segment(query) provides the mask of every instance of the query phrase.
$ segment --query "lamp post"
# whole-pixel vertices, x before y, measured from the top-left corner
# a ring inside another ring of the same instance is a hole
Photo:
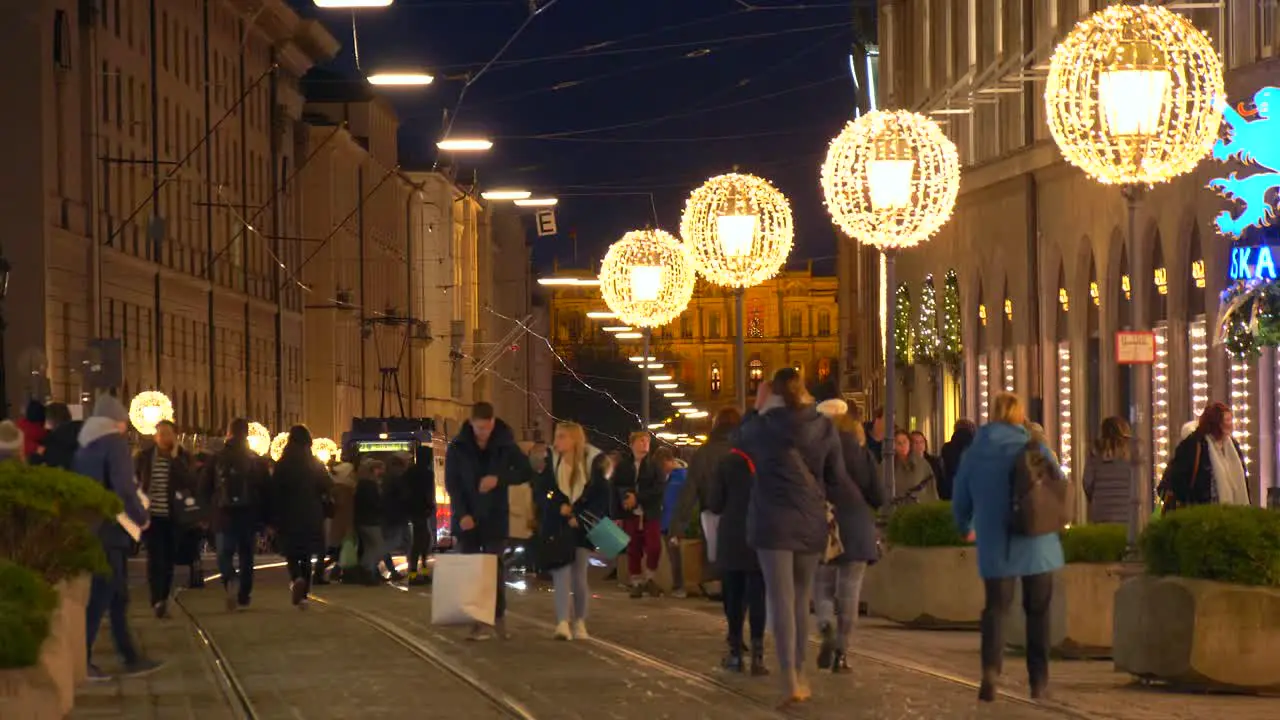
[[[683,312],[691,299],[695,277],[692,261],[686,246],[669,233],[661,230],[630,231],[610,247],[603,260],[599,277],[601,292],[606,304],[622,323],[639,328],[643,334],[642,358],[649,358],[650,329],[667,324]],[[650,425],[649,392],[650,377],[642,366],[641,404],[642,430]]]
[[[757,285],[775,275],[785,262],[793,246],[794,230],[790,205],[785,195],[764,179],[750,175],[733,173],[711,178],[693,192],[687,201],[681,224],[681,234],[689,248],[698,273],[710,282],[733,289],[735,298],[735,386],[737,403],[741,412],[746,410],[748,373],[745,355],[745,289]]]
[[[896,308],[892,296],[897,252],[928,240],[951,216],[959,189],[960,165],[956,148],[935,122],[921,115],[905,111],[873,111],[849,123],[831,143],[821,174],[826,203],[835,223],[848,236],[881,250],[885,260],[884,287],[887,310],[885,324],[885,425],[887,435],[895,431],[896,376]],[[883,462],[886,488],[892,493],[894,485],[894,462]]]
[[[7,333],[7,321],[4,311],[4,306],[7,296],[11,266],[8,260],[4,257],[2,248],[0,251],[0,419],[8,419],[10,407],[7,384],[7,356],[5,342],[5,337]]]
[[[1045,90],[1046,113],[1052,135],[1065,159],[1100,183],[1120,186],[1127,217],[1126,245],[1132,289],[1127,330],[1149,330],[1148,301],[1145,279],[1152,277],[1137,238],[1137,213],[1146,188],[1190,172],[1211,149],[1219,131],[1224,84],[1222,64],[1211,41],[1187,19],[1161,6],[1113,5],[1090,16],[1078,24],[1054,51]],[[1130,420],[1134,428],[1133,476],[1128,542],[1130,557],[1136,557],[1138,536],[1152,502],[1151,364],[1132,365]]]

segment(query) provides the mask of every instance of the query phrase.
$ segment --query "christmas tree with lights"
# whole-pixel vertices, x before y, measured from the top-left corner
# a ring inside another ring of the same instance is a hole
[[[895,294],[895,310],[896,314],[894,326],[895,332],[894,354],[897,365],[904,367],[912,364],[913,331],[911,294],[906,283],[902,283],[897,288]]]
[[[958,368],[963,354],[962,339],[962,315],[959,283],[957,272],[953,269],[946,273],[944,281],[941,324],[940,353],[943,362],[953,368]]]
[[[916,363],[925,364],[933,364],[937,362],[940,346],[938,331],[937,306],[937,295],[932,274],[925,279],[922,287],[918,320],[915,327],[915,335],[913,349],[913,358]]]

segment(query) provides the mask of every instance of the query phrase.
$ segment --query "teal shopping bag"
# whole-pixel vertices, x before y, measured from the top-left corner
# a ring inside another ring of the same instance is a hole
[[[604,557],[613,558],[622,554],[630,542],[630,536],[612,520],[608,518],[597,518],[586,513],[583,518],[588,528],[587,538],[592,544]]]

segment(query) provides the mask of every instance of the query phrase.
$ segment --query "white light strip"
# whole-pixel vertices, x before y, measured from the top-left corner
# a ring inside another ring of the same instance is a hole
[[[1070,345],[1068,341],[1059,342],[1058,350],[1059,372],[1059,426],[1058,430],[1059,442],[1059,458],[1062,470],[1067,478],[1071,479],[1072,458],[1073,444],[1072,411],[1073,407]]]
[[[1208,343],[1207,326],[1205,316],[1201,315],[1189,323],[1190,355],[1190,365],[1191,369],[1190,386],[1192,402],[1192,420],[1198,419],[1209,402],[1208,367]]]
[[[1010,393],[1015,392],[1015,369],[1013,355],[1011,350],[1005,352],[1003,361],[1004,379],[1004,391]]]
[[[1247,360],[1232,358],[1231,363],[1231,401],[1234,435],[1244,457],[1242,459],[1247,472],[1251,462],[1251,427],[1249,395],[1249,364]]]
[[[1170,441],[1169,368],[1168,323],[1162,322],[1155,325],[1154,332],[1156,347],[1155,360],[1152,371],[1152,390],[1153,456],[1154,462],[1153,477],[1158,485],[1162,477],[1172,449]]]
[[[978,380],[979,414],[980,422],[984,423],[989,421],[990,399],[990,384],[989,357],[984,355],[979,358],[978,369]]]
[[[618,316],[616,313],[608,311],[591,311],[586,314],[589,319],[614,319]],[[632,361],[636,361],[634,357]]]

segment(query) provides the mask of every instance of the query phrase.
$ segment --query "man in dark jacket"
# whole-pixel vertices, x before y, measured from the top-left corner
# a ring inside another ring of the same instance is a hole
[[[520,449],[509,426],[496,417],[493,406],[487,402],[477,402],[472,409],[471,416],[448,447],[446,458],[446,486],[451,499],[454,535],[458,538],[461,551],[466,554],[491,554],[497,556],[498,578],[494,628],[475,626],[469,640],[489,640],[495,630],[501,638],[506,636],[503,620],[506,604],[501,559],[509,532],[509,486],[529,483],[533,475],[528,459]]]
[[[621,526],[632,538],[628,549],[628,565],[632,598],[641,598],[645,593],[658,598],[662,593],[655,579],[662,547],[661,528],[665,477],[649,456],[651,438],[647,431],[632,432],[629,441],[629,453],[624,453],[622,461],[615,471],[615,491],[621,499],[622,519]]]
[[[952,436],[948,442],[943,445],[940,455],[943,473],[939,478],[938,487],[939,497],[944,500],[951,500],[954,486],[954,481],[964,453],[973,442],[977,429],[976,425],[972,420],[960,419],[955,424]]]
[[[135,473],[141,489],[151,500],[151,525],[142,537],[147,551],[147,570],[151,604],[158,619],[168,617],[168,600],[172,590],[178,538],[184,529],[182,524],[184,507],[182,499],[192,490],[189,474],[190,456],[178,443],[174,425],[171,421],[163,420],[157,424],[153,444],[139,453],[135,460]]]
[[[257,532],[264,515],[265,490],[270,473],[265,460],[250,449],[248,444],[249,422],[239,417],[231,422],[225,445],[206,466],[200,496],[206,499],[205,505],[212,509],[213,529],[215,533],[219,573],[226,593],[226,604],[228,612],[249,607],[253,585],[253,567]],[[237,575],[234,559],[239,555],[239,571]]]
[[[96,402],[92,416],[84,425],[79,436],[79,448],[72,461],[72,470],[103,484],[121,499],[125,510],[119,517],[139,533],[149,525],[149,516],[145,502],[136,485],[128,440],[123,436],[129,425],[128,414],[120,400],[104,394]],[[92,650],[104,615],[109,612],[114,645],[124,662],[126,674],[139,675],[155,671],[161,664],[142,657],[134,644],[128,626],[128,556],[135,537],[117,520],[109,519],[102,523],[97,533],[107,557],[109,574],[93,577],[86,617],[86,634],[90,678],[105,679],[105,675],[92,664]]]
[[[407,471],[405,477],[408,494],[407,507],[412,528],[412,539],[408,559],[409,585],[425,585],[430,583],[430,576],[427,572],[427,561],[434,547],[436,526],[436,507],[433,459],[430,448],[419,448],[417,460]],[[418,570],[421,562],[421,575]]]
[[[65,469],[70,469],[75,454],[79,446],[78,435],[83,424],[72,419],[68,406],[62,403],[53,403],[45,408],[46,421],[49,431],[42,442],[42,450],[36,458],[38,464]]]

